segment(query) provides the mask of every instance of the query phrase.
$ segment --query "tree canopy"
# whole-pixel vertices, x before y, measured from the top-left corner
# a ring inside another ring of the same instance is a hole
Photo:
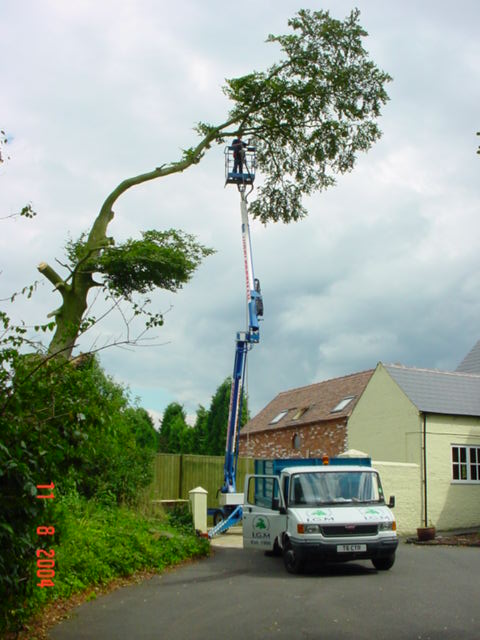
[[[52,355],[70,356],[78,336],[86,325],[81,321],[87,308],[87,298],[90,288],[101,285],[130,301],[133,292],[145,293],[158,286],[175,291],[190,278],[195,268],[211,251],[180,231],[144,231],[141,240],[130,240],[118,246],[107,235],[107,228],[114,215],[113,206],[121,195],[134,186],[183,171],[201,160],[207,150],[240,134],[248,136],[256,146],[258,166],[264,178],[250,207],[251,214],[263,222],[292,222],[306,215],[302,197],[334,185],[336,175],[352,170],[359,152],[367,151],[380,136],[377,120],[388,97],[384,86],[392,78],[377,67],[363,47],[363,40],[367,34],[359,22],[359,10],[354,10],[342,21],[331,17],[327,11],[300,10],[289,22],[290,32],[285,35],[269,35],[267,42],[280,46],[282,58],[265,71],[254,71],[241,77],[228,79],[223,89],[232,104],[226,120],[218,125],[201,122],[195,128],[201,139],[196,145],[184,151],[180,160],[160,165],[152,170],[122,181],[107,197],[88,234],[75,244],[75,260],[69,266],[69,275],[64,279],[49,264],[41,263],[38,268],[62,296],[62,305],[50,314],[55,319],[56,331],[49,348]],[[148,322],[161,325],[162,317],[150,313]],[[101,277],[101,283],[94,279],[94,273]]]
[[[259,188],[257,197],[250,209],[253,215],[264,222],[281,220],[288,223],[307,214],[301,197],[326,188],[335,183],[334,175],[352,170],[358,151],[367,151],[381,135],[376,121],[382,106],[388,99],[384,86],[391,78],[369,59],[361,40],[368,34],[359,24],[359,11],[355,10],[343,21],[332,19],[327,11],[302,10],[288,22],[293,33],[280,36],[269,35],[267,42],[279,44],[285,57],[265,72],[257,72],[227,81],[225,92],[235,104],[229,115],[244,135],[252,136],[256,144],[258,165],[265,177],[265,184]]]
[[[208,410],[200,404],[198,408],[194,426],[190,427],[186,422],[185,408],[177,402],[170,403],[166,408],[163,415],[159,438],[159,451],[171,453],[192,453],[202,455],[223,455],[225,451],[232,378],[226,378],[218,387],[213,395]],[[240,423],[242,427],[248,421],[248,405],[246,397],[243,402]]]
[[[186,444],[186,433],[189,428],[186,422],[186,415],[184,407],[177,402],[172,402],[166,408],[163,414],[159,438],[159,451],[166,453],[190,453],[189,447]]]

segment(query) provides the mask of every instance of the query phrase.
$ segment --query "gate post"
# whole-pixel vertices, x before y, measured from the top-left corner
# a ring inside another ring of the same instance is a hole
[[[207,533],[207,500],[208,492],[201,487],[197,487],[189,491],[189,498],[191,503],[194,528],[202,533]]]

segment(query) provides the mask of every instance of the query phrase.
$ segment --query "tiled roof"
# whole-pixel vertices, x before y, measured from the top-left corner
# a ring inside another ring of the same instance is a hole
[[[294,426],[300,426],[315,422],[348,417],[351,413],[375,370],[361,372],[290,390],[279,393],[271,402],[243,427],[240,435],[244,435],[272,429],[276,430]],[[340,402],[348,397],[352,397],[351,401],[337,411],[332,411]],[[273,420],[283,412],[287,413],[272,425]]]
[[[471,373],[476,374],[480,374],[480,339],[459,365],[456,370],[456,372]]]
[[[455,372],[447,372],[435,370],[410,368],[399,365],[383,365],[390,375],[397,383],[414,405],[421,411],[440,414],[457,415],[480,416],[480,375]]]

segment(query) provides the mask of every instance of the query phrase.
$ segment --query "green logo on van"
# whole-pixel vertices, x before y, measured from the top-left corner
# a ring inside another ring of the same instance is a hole
[[[270,529],[269,528],[269,522],[267,518],[263,516],[256,516],[253,520],[253,528],[256,530],[262,531]]]

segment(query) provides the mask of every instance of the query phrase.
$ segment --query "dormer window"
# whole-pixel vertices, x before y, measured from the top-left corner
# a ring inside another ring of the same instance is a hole
[[[301,418],[307,411],[309,407],[301,407],[303,408],[299,408],[294,415],[293,414],[292,420],[297,420]]]
[[[347,396],[349,397],[345,397],[331,410],[332,414],[334,412],[339,412],[346,408],[351,401],[356,397],[354,396]]]

